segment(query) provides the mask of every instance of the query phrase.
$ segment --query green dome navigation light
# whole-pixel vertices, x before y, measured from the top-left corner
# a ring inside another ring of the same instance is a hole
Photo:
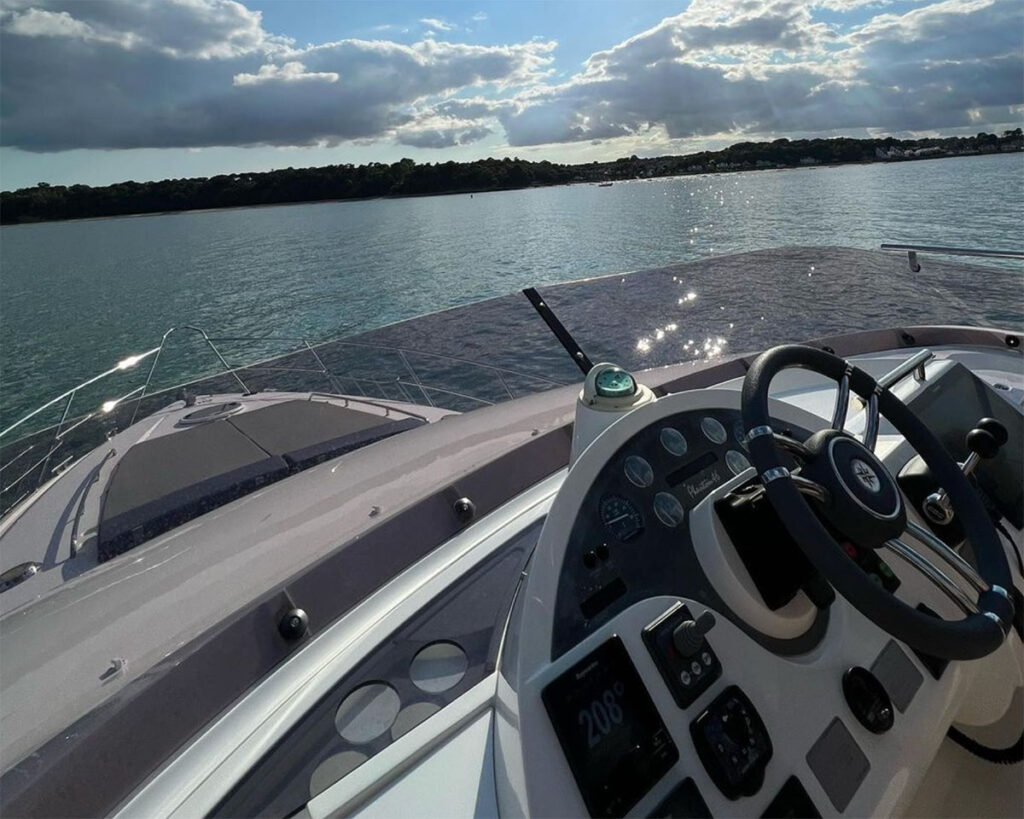
[[[608,361],[592,365],[585,378],[577,400],[569,465],[573,465],[583,450],[619,417],[639,407],[657,400],[652,391],[637,380],[630,372]]]
[[[615,367],[602,370],[595,377],[595,389],[598,396],[610,398],[622,398],[634,395],[637,389],[636,382],[630,373],[620,368]]]

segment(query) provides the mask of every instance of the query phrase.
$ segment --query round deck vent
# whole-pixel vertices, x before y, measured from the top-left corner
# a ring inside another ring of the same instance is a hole
[[[367,760],[367,756],[361,752],[349,750],[330,756],[318,765],[311,775],[309,786],[310,798],[315,797]]]
[[[399,713],[391,729],[391,736],[393,740],[397,740],[403,735],[440,710],[441,706],[428,702],[418,702],[408,706]]]
[[[415,655],[410,666],[410,677],[416,686],[427,693],[437,694],[448,690],[458,684],[464,676],[468,667],[468,659],[464,650],[454,642],[438,641],[425,646]]]
[[[335,715],[335,726],[342,738],[353,744],[362,744],[370,742],[385,733],[393,724],[401,706],[400,698],[394,688],[384,682],[374,682],[365,684],[351,691],[340,704]]]
[[[205,423],[227,417],[241,410],[242,406],[241,402],[234,401],[211,405],[189,413],[181,418],[178,423],[182,425],[193,425]]]

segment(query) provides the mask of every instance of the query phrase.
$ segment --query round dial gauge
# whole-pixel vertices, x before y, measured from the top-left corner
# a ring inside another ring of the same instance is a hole
[[[719,421],[711,417],[704,417],[701,421],[700,425],[703,433],[708,440],[715,444],[722,444],[726,442],[727,438],[727,434],[725,429]]]
[[[736,442],[745,448],[747,444],[744,426],[742,421],[736,421],[733,426],[733,436]]]
[[[667,492],[660,492],[655,495],[654,502],[654,507],[655,513],[659,520],[665,525],[669,527],[675,527],[679,525],[683,522],[685,515],[685,511],[682,505],[675,496]]]
[[[631,483],[640,488],[646,488],[651,486],[654,480],[654,473],[652,467],[643,457],[632,455],[626,458],[624,465],[624,471],[627,478]]]
[[[625,542],[639,535],[643,530],[643,516],[637,507],[627,499],[619,495],[609,495],[602,499],[600,505],[600,516],[603,523],[619,541]]]
[[[725,456],[726,463],[733,475],[737,475],[749,468],[751,465],[748,459],[741,452],[734,450],[729,450]]]
[[[686,454],[688,447],[686,439],[681,432],[674,428],[670,427],[666,427],[661,429],[659,436],[660,441],[665,450],[669,452],[672,456],[680,457]]]

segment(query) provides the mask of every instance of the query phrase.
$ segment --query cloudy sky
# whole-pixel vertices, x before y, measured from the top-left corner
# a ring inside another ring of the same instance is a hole
[[[40,182],[95,184],[345,162],[394,161],[406,155],[420,162],[503,156],[572,161],[695,151],[742,140],[788,136],[957,134],[1016,127],[1024,117],[1024,2],[1020,0],[679,0],[455,2],[332,2],[317,0],[0,0],[0,188],[11,189]]]

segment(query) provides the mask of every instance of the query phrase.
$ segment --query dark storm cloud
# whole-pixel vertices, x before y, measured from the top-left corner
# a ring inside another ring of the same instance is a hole
[[[443,148],[469,144],[480,140],[492,133],[492,129],[486,126],[472,126],[468,127],[420,128],[398,131],[396,139],[401,144],[422,148]]]
[[[106,148],[332,144],[347,140],[391,139],[415,147],[445,148],[472,143],[503,129],[510,146],[580,142],[659,133],[671,139],[727,134],[773,134],[838,130],[921,131],[1019,119],[1024,96],[1021,40],[1024,6],[1019,0],[945,0],[895,15],[875,7],[873,18],[855,28],[827,25],[814,17],[816,6],[842,10],[868,4],[859,0],[694,0],[682,13],[589,58],[576,76],[555,85],[549,77],[555,43],[536,40],[504,46],[480,46],[424,40],[410,46],[387,41],[347,40],[303,47],[265,31],[259,14],[229,0],[94,0],[90,2],[7,0],[0,15],[0,121],[4,144],[34,151]]]

